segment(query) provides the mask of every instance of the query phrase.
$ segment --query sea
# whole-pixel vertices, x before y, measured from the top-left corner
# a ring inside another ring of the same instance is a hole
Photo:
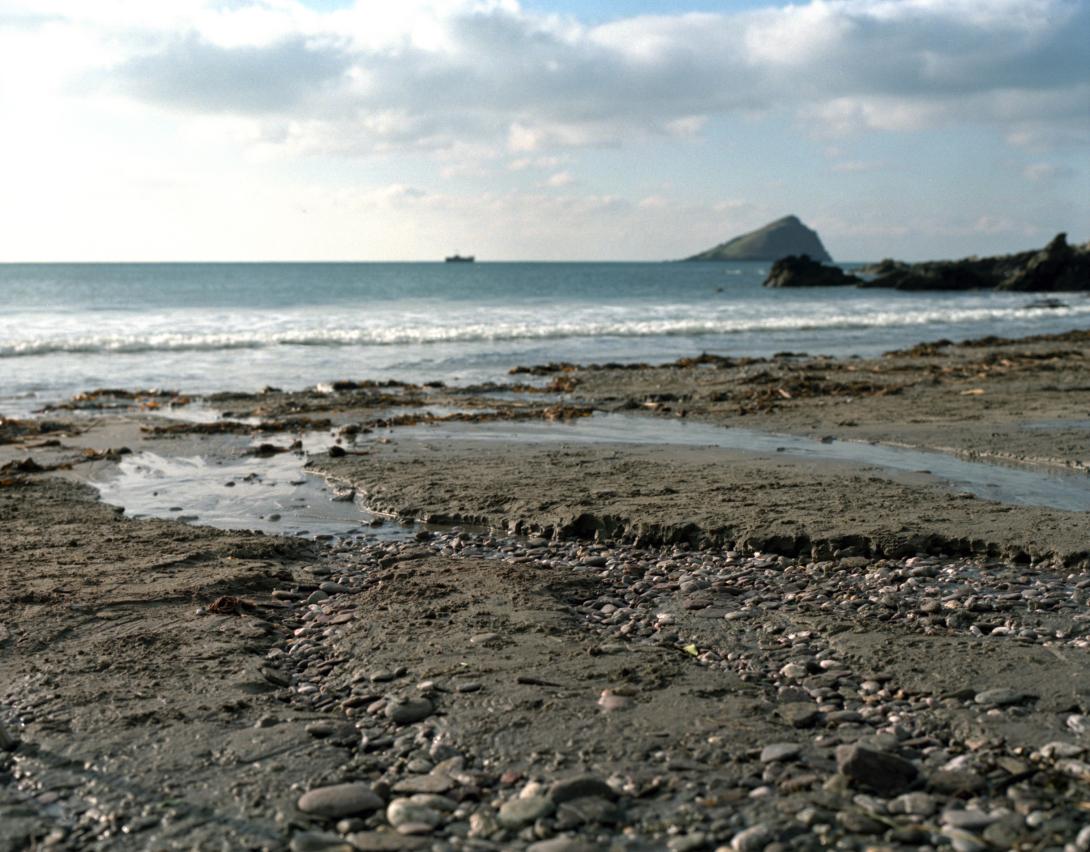
[[[555,362],[665,362],[705,352],[735,356],[766,356],[780,352],[867,356],[929,340],[1024,335],[1090,328],[1090,296],[1063,293],[1059,304],[1042,305],[1034,295],[984,292],[916,293],[849,288],[769,289],[761,286],[769,267],[764,263],[479,263],[0,264],[0,416],[24,416],[77,393],[96,388],[158,389],[200,394],[223,390],[297,389],[335,380],[390,379],[463,385],[513,381],[510,367]]]

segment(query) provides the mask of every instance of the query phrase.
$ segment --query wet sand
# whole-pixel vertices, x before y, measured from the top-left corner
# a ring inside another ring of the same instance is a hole
[[[566,430],[594,411],[850,442],[872,441],[1081,477],[1090,459],[1090,334],[926,348],[873,360],[790,357],[741,362],[710,358],[661,367],[536,369],[517,397],[489,388],[343,386],[340,391],[224,395],[206,404],[258,422],[198,424],[155,416],[170,400],[138,398],[105,412],[95,397],[46,415],[51,427],[0,424],[0,494],[0,568],[5,616],[0,617],[0,723],[14,742],[0,754],[0,848],[607,849],[1027,848],[1090,846],[1083,803],[1090,798],[1090,636],[1087,513],[973,498],[931,474],[790,454],[617,442],[482,440],[475,428]],[[320,541],[129,517],[98,501],[86,482],[116,476],[119,464],[144,452],[238,461],[249,442],[285,449],[305,430],[322,432],[342,450],[297,457],[374,511],[438,526],[397,528],[383,541],[355,531]]]

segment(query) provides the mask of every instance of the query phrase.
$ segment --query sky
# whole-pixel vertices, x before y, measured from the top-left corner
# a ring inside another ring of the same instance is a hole
[[[0,261],[433,260],[458,250],[485,260],[655,260],[681,258],[790,213],[817,230],[836,260],[919,259],[1001,253],[1039,247],[1061,230],[1075,243],[1090,239],[1090,0],[676,0],[0,0]]]

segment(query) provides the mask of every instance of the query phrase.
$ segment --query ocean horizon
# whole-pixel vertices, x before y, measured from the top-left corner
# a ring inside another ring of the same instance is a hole
[[[1090,326],[1090,301],[1085,294],[1064,294],[1061,307],[1035,307],[1033,294],[984,292],[917,293],[849,288],[768,289],[760,286],[771,264],[760,262],[731,263],[499,261],[453,264],[441,262],[275,262],[0,263],[0,414],[22,414],[95,387],[164,388],[190,393],[256,389],[268,385],[293,389],[339,379],[389,379],[467,384],[507,381],[511,366],[551,362],[663,362],[704,352],[756,358],[784,351],[862,357],[928,340],[1049,333]]]

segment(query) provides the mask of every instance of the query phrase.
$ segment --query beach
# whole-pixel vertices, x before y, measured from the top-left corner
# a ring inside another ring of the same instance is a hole
[[[464,385],[359,377],[298,389],[89,393],[0,424],[0,558],[6,614],[0,621],[0,721],[9,740],[0,755],[0,848],[538,849],[1084,848],[1090,726],[1089,506],[1090,334],[1078,331],[920,345],[863,357],[772,353],[594,365],[514,363],[504,380]]]

